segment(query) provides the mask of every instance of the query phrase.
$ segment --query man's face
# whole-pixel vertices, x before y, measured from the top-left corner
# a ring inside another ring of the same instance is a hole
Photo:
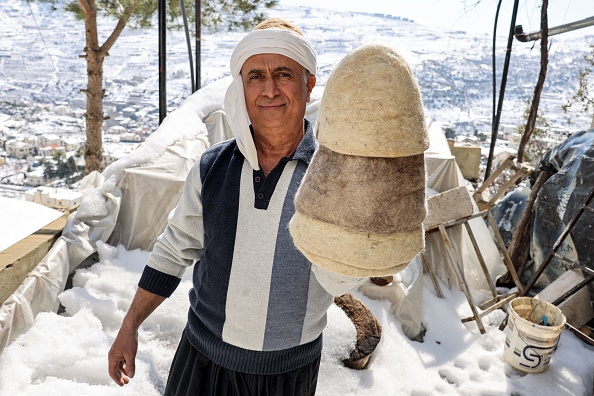
[[[255,131],[263,131],[267,128],[289,127],[298,123],[302,124],[305,113],[306,104],[310,98],[310,94],[315,84],[315,76],[309,76],[306,81],[303,67],[297,62],[285,56],[278,54],[256,54],[247,59],[243,65],[241,73],[242,77],[247,111]]]

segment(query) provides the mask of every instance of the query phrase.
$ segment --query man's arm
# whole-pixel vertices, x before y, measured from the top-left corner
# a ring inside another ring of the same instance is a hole
[[[341,296],[345,294],[350,293],[368,280],[370,278],[357,278],[328,271],[319,266],[312,264],[312,270],[319,284],[330,294],[335,297]]]
[[[120,386],[127,384],[130,378],[134,378],[135,368],[135,359],[138,347],[137,331],[142,323],[166,298],[148,291],[139,287],[135,295],[131,305],[124,319],[117,336],[108,353],[108,368],[110,377]]]

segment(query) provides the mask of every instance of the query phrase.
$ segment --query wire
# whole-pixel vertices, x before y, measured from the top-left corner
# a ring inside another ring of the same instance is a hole
[[[194,75],[193,59],[192,54],[192,50],[189,31],[187,19],[185,3],[184,0],[180,0],[180,5],[183,19],[184,27],[186,38],[188,50],[190,68],[191,82],[191,92],[193,93],[196,91]]]
[[[497,91],[496,86],[496,43],[497,33],[498,19],[502,2],[502,0],[499,0],[495,16],[493,33],[492,56],[492,127],[495,125],[496,113]],[[490,158],[489,156],[486,166],[484,180],[486,180],[490,173]]]
[[[494,24],[493,35],[492,60],[492,125],[495,125],[496,111],[497,94],[496,83],[496,42],[498,21],[502,0],[499,0],[496,11]],[[485,179],[486,180],[490,172],[487,168],[486,170]]]
[[[46,51],[51,63],[57,79],[58,81],[58,88],[62,94],[63,92],[61,88],[62,88],[62,84],[56,67],[44,37],[37,21],[34,14],[29,0],[27,0],[27,3],[33,19],[35,23],[41,38]]]
[[[519,0],[514,0],[513,9],[509,32],[503,71],[502,74],[500,90],[496,115],[492,127],[492,133],[489,153],[485,171],[485,180],[487,180],[490,174],[490,170],[494,152],[495,145],[497,137],[499,124],[507,80],[512,46],[513,41],[518,8]]]

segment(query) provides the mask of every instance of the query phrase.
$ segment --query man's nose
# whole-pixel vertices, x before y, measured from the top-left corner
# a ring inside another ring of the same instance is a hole
[[[264,88],[262,94],[264,96],[266,96],[270,98],[274,98],[275,96],[279,94],[277,83],[274,78],[267,78],[265,81]]]

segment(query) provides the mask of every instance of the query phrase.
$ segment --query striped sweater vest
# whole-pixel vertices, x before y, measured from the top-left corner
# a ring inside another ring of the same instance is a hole
[[[200,184],[204,234],[202,257],[194,268],[186,335],[193,346],[217,364],[237,371],[258,374],[276,374],[293,370],[312,361],[321,353],[322,343],[321,335],[326,323],[326,312],[333,299],[319,284],[311,269],[311,264],[294,246],[288,230],[288,224],[294,212],[294,198],[316,144],[310,125],[306,123],[307,131],[302,142],[291,158],[284,158],[266,179],[261,171],[254,171],[239,151],[234,140],[215,145],[204,153],[199,164],[200,181],[186,181]],[[151,288],[158,284],[166,284],[171,276],[150,267],[150,262],[142,277],[140,286]],[[163,277],[159,283],[154,277]],[[156,290],[157,294],[163,294],[163,290]]]

